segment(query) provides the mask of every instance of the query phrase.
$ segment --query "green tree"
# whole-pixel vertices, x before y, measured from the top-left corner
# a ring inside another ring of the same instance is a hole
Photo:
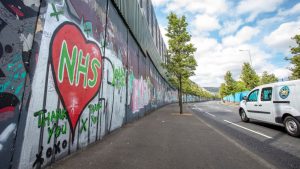
[[[230,71],[227,71],[224,77],[226,88],[226,95],[229,95],[235,93],[236,83],[237,82],[233,79],[232,74]]]
[[[227,88],[225,83],[222,83],[220,87],[219,94],[221,98],[225,98],[223,97],[227,96],[228,92],[227,93]]]
[[[268,72],[266,71],[264,71],[260,80],[260,83],[261,85],[266,84],[273,83],[278,81],[278,78],[273,74],[268,74]]]
[[[242,81],[237,81],[236,83],[235,92],[240,92],[248,90],[247,89],[245,83]]]
[[[297,46],[291,48],[291,52],[294,56],[290,57],[292,58],[287,58],[293,66],[294,67],[289,69],[292,71],[292,74],[290,78],[290,79],[294,80],[296,79],[300,79],[300,35],[295,35],[292,39],[296,41]]]
[[[196,69],[197,64],[194,58],[194,53],[196,49],[193,44],[189,43],[191,39],[191,35],[188,33],[187,28],[188,24],[186,21],[186,17],[184,16],[179,17],[174,13],[171,12],[167,17],[168,21],[168,25],[167,32],[166,36],[169,38],[168,43],[169,44],[167,52],[167,56],[169,59],[167,64],[162,64],[164,68],[165,68],[167,72],[167,76],[171,79],[177,79],[178,84],[179,102],[180,109],[180,113],[182,113],[182,82],[187,79],[194,74],[194,70]]]
[[[249,63],[244,63],[243,68],[242,66],[241,79],[245,84],[247,90],[250,90],[254,88],[259,85],[260,80],[259,77]]]

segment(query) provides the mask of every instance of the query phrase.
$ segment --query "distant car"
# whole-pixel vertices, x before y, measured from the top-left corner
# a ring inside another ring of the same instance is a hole
[[[300,80],[293,80],[295,81],[290,81],[274,83],[265,85],[259,86],[255,88],[241,101],[240,106],[239,112],[242,121],[247,122],[251,119],[253,119],[277,125],[284,126],[289,135],[293,136],[298,137],[300,136]]]

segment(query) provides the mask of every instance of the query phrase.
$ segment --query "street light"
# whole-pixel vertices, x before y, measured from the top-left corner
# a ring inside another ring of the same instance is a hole
[[[238,50],[242,52],[243,51],[247,51],[249,55],[251,67],[252,65],[252,58],[251,53],[249,49],[245,50],[240,50],[242,49]]]

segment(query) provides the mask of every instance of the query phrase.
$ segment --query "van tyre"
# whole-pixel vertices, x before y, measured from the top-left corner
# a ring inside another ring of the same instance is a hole
[[[285,128],[289,135],[296,137],[300,137],[300,124],[298,120],[291,116],[287,116],[284,120],[284,124]]]
[[[245,122],[249,122],[249,119],[246,114],[244,110],[242,108],[240,111],[240,116],[242,121]]]

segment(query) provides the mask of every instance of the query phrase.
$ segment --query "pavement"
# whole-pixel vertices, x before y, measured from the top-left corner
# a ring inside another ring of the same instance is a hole
[[[192,110],[185,103],[183,116],[178,114],[179,108],[177,104],[171,104],[157,110],[135,122],[128,124],[107,136],[103,140],[93,144],[82,150],[78,151],[70,156],[58,161],[47,168],[66,169],[157,169],[255,169],[276,168],[255,154],[251,152],[230,138],[218,131],[194,114]]]

